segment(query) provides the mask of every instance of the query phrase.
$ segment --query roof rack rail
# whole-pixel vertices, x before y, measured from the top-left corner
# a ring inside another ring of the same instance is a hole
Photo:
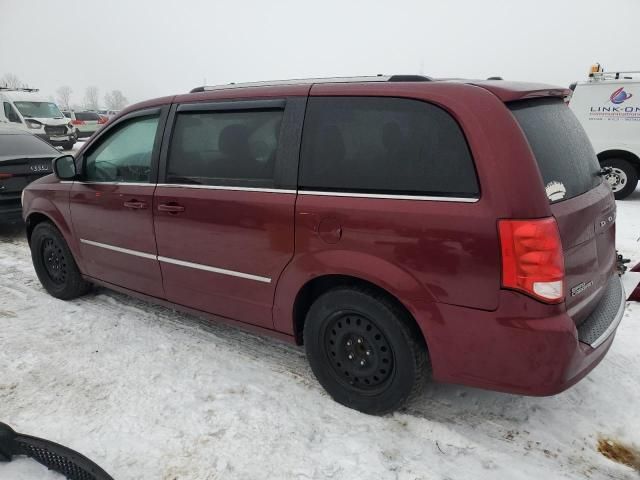
[[[325,83],[347,83],[370,82],[416,82],[433,81],[431,77],[419,75],[388,75],[378,74],[375,76],[335,77],[294,79],[266,81],[237,83],[233,82],[225,85],[201,86],[193,88],[189,93],[199,93],[207,91],[228,89],[267,86],[292,85],[302,84]]]
[[[612,79],[616,80],[623,79],[631,79],[636,78],[640,75],[640,71],[611,71],[609,72],[602,71],[598,72],[590,72],[588,77],[599,80]]]
[[[38,88],[20,87],[16,87],[0,86],[0,90],[3,91],[15,91],[34,92],[38,92],[39,90]]]
[[[389,77],[387,81],[392,82],[416,82],[430,81],[434,80],[430,77],[419,75],[414,75],[408,74],[410,75],[393,75]]]

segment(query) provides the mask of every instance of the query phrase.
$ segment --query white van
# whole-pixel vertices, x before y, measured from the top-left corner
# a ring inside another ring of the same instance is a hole
[[[636,71],[605,72],[597,63],[591,69],[588,80],[570,85],[573,92],[569,101],[569,106],[580,121],[588,135],[603,167],[610,167],[610,171],[605,174],[617,199],[625,198],[635,191],[640,173],[640,72]]]
[[[77,139],[75,131],[68,118],[64,116],[56,104],[39,96],[36,89],[11,89],[0,86],[0,102],[3,106],[0,110],[0,122],[8,123],[34,134],[55,146],[60,146],[67,150],[71,150]]]

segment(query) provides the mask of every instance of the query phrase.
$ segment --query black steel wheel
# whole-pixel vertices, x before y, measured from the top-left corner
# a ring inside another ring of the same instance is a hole
[[[67,261],[61,246],[57,241],[57,240],[51,237],[46,237],[42,243],[42,253],[41,253],[46,272],[51,280],[54,284],[61,285],[65,283],[67,276]]]
[[[44,288],[54,297],[67,300],[80,296],[89,290],[90,284],[84,280],[62,235],[54,225],[48,222],[42,222],[35,227],[31,235],[30,244],[33,264],[37,275]]]
[[[328,360],[337,378],[353,386],[357,386],[364,391],[375,392],[384,388],[391,378],[395,364],[390,344],[386,337],[370,319],[356,312],[337,312],[327,323],[325,334],[325,349],[328,354]]]
[[[318,297],[308,311],[303,332],[305,347],[312,370],[320,383],[336,401],[346,406],[371,414],[383,414],[400,408],[413,396],[419,393],[428,375],[428,356],[425,342],[415,323],[401,307],[388,296],[372,289],[357,287],[337,287]]]

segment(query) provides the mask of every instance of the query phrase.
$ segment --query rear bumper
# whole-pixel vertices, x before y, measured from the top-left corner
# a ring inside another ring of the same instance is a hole
[[[572,386],[593,370],[606,354],[614,339],[616,330],[624,313],[625,300],[619,277],[615,275],[611,280],[608,291],[590,317],[580,326],[580,330],[590,328],[594,333],[589,339],[590,344],[580,341],[586,329],[581,335],[572,318],[568,316],[561,305],[546,305],[515,292],[501,291],[500,306],[494,313],[447,305],[439,305],[439,322],[432,314],[429,322],[419,322],[426,336],[432,363],[434,380],[461,384],[505,392],[541,396],[557,394]]]
[[[76,127],[76,130],[78,138],[84,138],[89,137],[99,130],[102,125],[99,125],[94,127],[92,126],[88,127],[86,126],[82,127],[80,126]]]

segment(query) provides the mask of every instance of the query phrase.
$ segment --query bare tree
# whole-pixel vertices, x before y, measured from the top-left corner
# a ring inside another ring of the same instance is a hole
[[[86,109],[91,110],[98,110],[99,106],[99,89],[95,86],[90,86],[86,88],[84,100],[84,105]]]
[[[105,102],[108,109],[113,110],[121,110],[129,103],[127,99],[120,90],[114,90],[105,94]]]
[[[68,110],[70,109],[70,102],[72,90],[70,87],[65,85],[58,88],[56,92],[57,94],[57,102],[63,109]]]
[[[0,84],[1,86],[5,86],[11,88],[16,88],[21,87],[22,83],[18,76],[12,73],[6,73],[0,80]]]

